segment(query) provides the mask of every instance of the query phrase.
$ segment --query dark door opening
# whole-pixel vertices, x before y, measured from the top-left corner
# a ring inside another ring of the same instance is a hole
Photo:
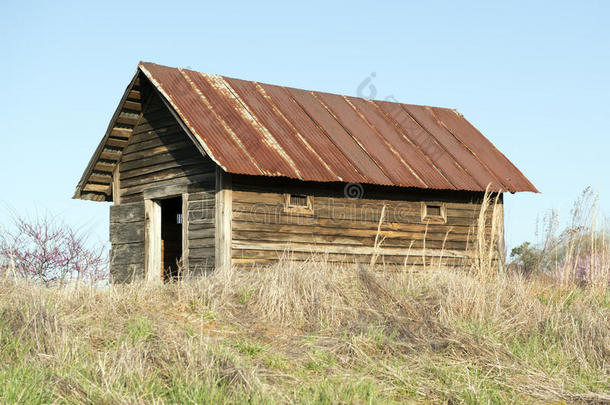
[[[183,221],[182,214],[182,197],[175,197],[177,198],[165,199],[159,201],[161,208],[161,252],[162,274],[162,280],[167,281],[176,280],[179,276],[182,254],[182,225]]]

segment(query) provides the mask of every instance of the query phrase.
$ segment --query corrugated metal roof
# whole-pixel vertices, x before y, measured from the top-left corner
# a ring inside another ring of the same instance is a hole
[[[457,111],[450,109],[393,103],[283,87],[141,62],[138,68],[158,90],[209,156],[228,173],[286,177],[309,181],[337,181],[436,189],[483,191],[489,186],[492,191],[537,191],[521,172]]]
[[[246,81],[142,62],[139,67],[163,95],[211,157],[228,173],[286,177],[309,181],[341,181],[423,188],[483,191],[489,184],[492,191],[538,191],[509,160],[502,154],[478,131],[455,110],[370,100]]]

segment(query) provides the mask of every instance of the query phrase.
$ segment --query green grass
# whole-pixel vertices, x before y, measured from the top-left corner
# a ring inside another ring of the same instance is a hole
[[[432,270],[424,274],[371,274],[384,289],[373,288],[351,271],[313,265],[309,270],[284,268],[232,276],[228,282],[222,275],[163,286],[127,285],[104,290],[43,288],[20,281],[0,280],[0,403],[221,403],[268,404],[283,403],[316,404],[355,403],[359,404],[424,403],[478,404],[501,403],[603,403],[610,400],[610,351],[608,291],[578,286],[558,286],[537,279],[505,278],[480,279],[464,274]]]

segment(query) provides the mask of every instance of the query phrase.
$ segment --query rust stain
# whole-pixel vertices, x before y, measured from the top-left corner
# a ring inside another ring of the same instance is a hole
[[[198,140],[207,154],[227,172],[252,175],[279,176],[310,181],[342,181],[421,188],[484,191],[489,183],[491,191],[538,191],[518,169],[460,114],[453,110],[370,100],[263,84],[141,62],[139,68],[172,107],[185,125]]]

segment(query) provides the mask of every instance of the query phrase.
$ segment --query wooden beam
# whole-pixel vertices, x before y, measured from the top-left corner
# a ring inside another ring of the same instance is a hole
[[[106,162],[98,161],[93,168],[94,170],[98,171],[111,173],[116,165],[116,162]]]
[[[108,126],[105,134],[102,140],[99,144],[94,154],[90,160],[76,188],[73,198],[80,198],[84,186],[88,181],[89,176],[94,169],[105,146],[106,141],[114,130],[117,118],[118,118],[123,107],[123,103],[127,100],[128,96],[132,93],[136,82],[139,79],[140,71],[138,70],[125,91],[121,100]],[[127,138],[131,134],[131,130],[128,131]],[[138,98],[140,95],[139,91],[137,91]],[[113,171],[111,169],[107,171]]]
[[[141,94],[140,91],[136,90],[131,90],[128,95],[128,98],[134,100],[138,100],[141,98]]]
[[[106,195],[102,193],[90,192],[82,192],[79,198],[83,200],[97,201],[99,202],[108,200]]]
[[[104,149],[100,155],[100,159],[107,160],[112,160],[117,161],[120,159],[121,155],[121,151],[117,150],[109,149]]]
[[[127,100],[124,104],[123,107],[126,109],[137,111],[141,111],[142,107],[141,103]]]
[[[501,195],[499,199],[499,203],[495,207],[499,210],[498,215],[498,242],[497,240],[498,255],[502,267],[506,262],[506,251],[504,231],[504,211],[503,196]]]
[[[188,217],[188,213],[189,193],[183,193],[182,196],[182,261],[183,271],[189,272],[189,265],[188,261],[189,257],[189,236],[188,223],[189,225]]]
[[[116,122],[118,123],[135,126],[137,124],[139,117],[134,116],[130,114],[128,115],[124,113],[123,113],[117,117]]]
[[[110,183],[112,180],[112,176],[105,172],[95,172],[90,175],[89,180],[96,183]]]
[[[127,128],[115,127],[111,129],[110,135],[114,137],[125,138],[129,138],[133,130],[132,128]]]
[[[117,147],[121,148],[125,148],[127,146],[128,142],[126,139],[108,138],[107,143],[106,141],[106,146]]]
[[[112,191],[113,201],[115,205],[119,205],[121,201],[120,190],[120,177],[119,166],[118,162],[113,172],[112,179]]]
[[[83,189],[83,191],[87,191],[103,193],[107,195],[111,194],[110,193],[110,184],[101,184],[87,183]]]
[[[291,242],[286,243],[278,242],[263,242],[233,241],[232,248],[240,250],[260,250],[284,252],[300,252],[312,254],[321,254],[325,253],[336,254],[365,255],[370,255],[375,253],[381,256],[404,256],[427,257],[464,258],[470,258],[469,253],[461,250],[425,249],[415,249],[391,247],[380,247],[376,249],[372,246],[363,246],[327,245],[315,245],[310,243],[302,244]]]
[[[159,203],[149,199],[144,201],[145,207],[145,244],[144,248],[145,252],[145,277],[148,282],[154,283],[158,283],[162,282],[161,237],[161,207]]]
[[[231,266],[231,252],[232,234],[231,230],[232,222],[232,188],[231,175],[225,172],[217,165],[216,170],[215,221],[215,261],[216,269],[223,269]]]

